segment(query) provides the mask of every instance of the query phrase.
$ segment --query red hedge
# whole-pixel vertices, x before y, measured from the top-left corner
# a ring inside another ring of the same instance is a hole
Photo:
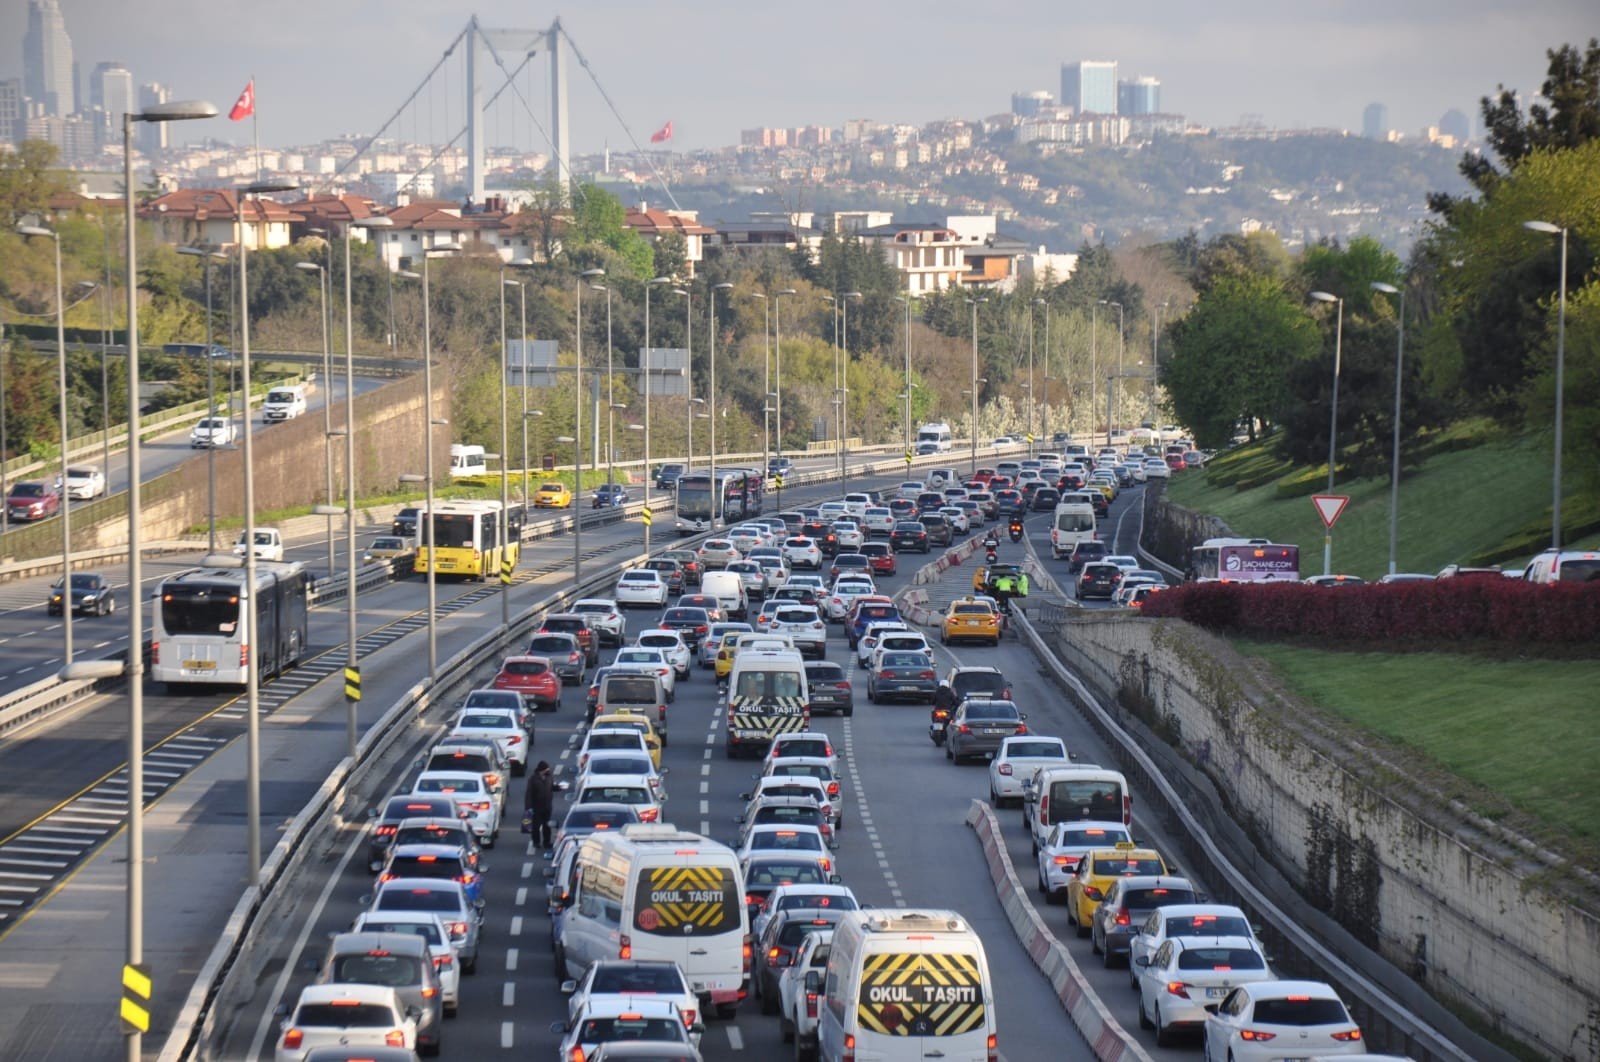
[[[1374,642],[1374,648],[1480,640],[1526,646],[1591,644],[1600,650],[1600,586],[1592,583],[1540,585],[1507,578],[1453,578],[1429,582],[1330,588],[1298,584],[1189,583],[1146,598],[1142,611],[1145,616],[1179,618],[1211,629],[1244,635]]]

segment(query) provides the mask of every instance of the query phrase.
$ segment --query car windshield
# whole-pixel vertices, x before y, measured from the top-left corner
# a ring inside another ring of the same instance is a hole
[[[886,668],[925,668],[929,666],[926,657],[919,653],[885,653],[881,665]]]
[[[622,994],[645,993],[667,995],[685,994],[688,989],[677,965],[662,962],[642,963],[603,963],[596,966],[589,988],[591,994]]]
[[[781,828],[777,829],[759,829],[752,832],[748,847],[752,849],[798,850],[821,851],[824,847],[819,834],[808,831]]]
[[[791,883],[806,884],[821,884],[825,882],[825,873],[813,862],[772,862],[758,861],[749,866],[746,877],[747,885],[774,887],[778,885]]]
[[[547,673],[550,669],[547,661],[541,660],[509,660],[504,663],[503,669],[507,674],[526,675],[539,675]]]
[[[660,580],[654,571],[633,571],[623,573],[620,580],[622,582],[654,585]]]
[[[1015,721],[1018,717],[1017,709],[1013,705],[994,703],[978,703],[968,702],[966,708],[965,715],[968,720],[994,720]]]
[[[1119,855],[1103,856],[1095,857],[1093,864],[1093,872],[1095,876],[1108,877],[1161,874],[1165,869],[1160,859],[1154,856],[1130,857]]]
[[[444,940],[438,925],[432,922],[384,921],[369,919],[361,922],[360,931],[364,932],[408,934],[423,939],[432,949],[444,946]]]
[[[842,681],[846,678],[842,665],[831,664],[811,664],[806,667],[807,677],[809,681]]]
[[[380,1028],[397,1024],[396,1015],[391,1007],[380,1004],[372,1004],[341,1000],[336,1002],[304,1004],[298,1007],[293,1025],[315,1028]],[[340,977],[339,982],[352,980]]]
[[[663,661],[659,651],[640,649],[618,651],[615,663],[659,664]]]
[[[1042,758],[1067,759],[1063,745],[1055,741],[1028,741],[1022,742],[1012,741],[1006,747],[1006,757],[1011,758]]]
[[[608,786],[586,787],[579,796],[579,803],[610,803],[640,805],[652,803],[652,799],[646,789],[638,787]]]
[[[1213,937],[1234,936],[1247,937],[1251,935],[1251,928],[1243,917],[1232,915],[1205,915],[1167,917],[1166,922],[1166,936],[1171,937],[1194,937],[1198,936]]]
[[[1124,895],[1124,907],[1147,910],[1167,906],[1191,903],[1195,902],[1196,897],[1193,891],[1185,888],[1158,887],[1145,889],[1130,889]]]
[[[417,792],[428,793],[480,793],[482,788],[479,779],[471,777],[429,778],[424,777],[418,780],[415,787]]]
[[[1255,1024],[1305,1027],[1312,1026],[1352,1024],[1342,1003],[1336,999],[1297,997],[1270,999],[1259,999],[1255,1002],[1251,1022]]]
[[[648,758],[643,758],[612,756],[596,756],[591,758],[585,768],[588,773],[604,775],[645,775],[651,773],[651,764]]]
[[[1178,968],[1182,970],[1222,971],[1264,970],[1266,965],[1261,955],[1249,948],[1203,947],[1182,950],[1178,955]],[[1256,1010],[1258,1020],[1269,1020],[1259,1018],[1262,1004],[1258,1003]],[[1321,1024],[1316,1021],[1307,1024]]]
[[[619,1041],[684,1041],[687,1034],[681,1021],[671,1017],[653,1018],[630,1014],[616,1017],[592,1018],[581,1023],[576,1034],[576,1042],[583,1044],[597,1044]]]
[[[534,636],[529,643],[529,649],[540,652],[551,653],[567,653],[573,651],[575,642],[570,636],[562,635],[551,635],[549,636]]]
[[[584,746],[590,750],[613,749],[638,750],[641,746],[642,732],[630,729],[616,728],[591,732]]]
[[[407,910],[437,912],[456,914],[462,910],[461,896],[458,891],[436,888],[391,888],[383,890],[375,907],[380,910]]]
[[[398,878],[424,878],[455,879],[462,871],[459,857],[433,854],[423,855],[396,855],[390,860],[388,872],[391,876]]]
[[[620,808],[609,809],[579,806],[572,807],[563,823],[563,829],[585,828],[598,829],[619,828],[623,825],[639,821],[637,813],[630,808],[625,810]]]
[[[424,984],[424,977],[417,957],[374,950],[357,954],[341,956],[334,960],[330,973],[330,982],[335,983],[370,984],[391,987],[398,989]]]

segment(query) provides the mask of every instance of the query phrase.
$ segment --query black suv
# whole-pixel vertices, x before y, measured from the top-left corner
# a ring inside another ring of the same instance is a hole
[[[1060,492],[1054,488],[1041,487],[1032,494],[1031,507],[1035,512],[1053,512],[1060,500]]]
[[[927,540],[930,545],[935,544],[947,547],[953,543],[953,529],[951,524],[943,515],[936,513],[924,513],[919,516],[919,521],[927,531]]]
[[[815,715],[822,711],[833,711],[845,716],[853,716],[853,691],[844,668],[838,663],[826,661],[806,662],[805,667],[811,714]]]
[[[1076,542],[1069,556],[1069,571],[1076,574],[1088,563],[1099,561],[1107,555],[1108,551],[1105,543],[1097,540]]]
[[[702,640],[709,633],[710,617],[703,607],[680,607],[667,608],[658,624],[659,628],[677,630],[693,652],[697,650]]]
[[[417,534],[420,507],[411,506],[400,509],[394,516],[391,527],[391,533],[396,535],[413,536]]]
[[[1011,685],[997,668],[989,667],[953,667],[943,678],[935,695],[934,706],[953,709],[962,701],[968,698],[1007,700],[1011,699]]]
[[[890,546],[896,552],[907,552],[913,550],[926,554],[930,551],[929,536],[926,528],[922,523],[914,521],[901,521],[896,524],[890,535]]]

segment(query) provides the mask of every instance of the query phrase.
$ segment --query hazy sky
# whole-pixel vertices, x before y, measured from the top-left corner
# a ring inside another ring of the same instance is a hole
[[[1121,76],[1152,75],[1163,81],[1163,108],[1206,124],[1231,124],[1249,112],[1273,125],[1360,128],[1362,108],[1372,100],[1388,104],[1391,126],[1412,134],[1454,106],[1476,120],[1478,98],[1503,83],[1531,97],[1544,77],[1545,49],[1600,33],[1595,0],[1326,0],[1316,5],[1260,0],[1151,0],[1093,5],[1052,0],[871,0],[774,3],[757,0],[598,0],[552,8],[495,0],[459,5],[430,0],[60,0],[81,72],[80,93],[97,61],[120,59],[139,81],[168,82],[177,98],[208,98],[226,111],[251,74],[256,77],[261,139],[266,144],[307,143],[339,133],[371,133],[417,87],[475,8],[484,26],[541,28],[558,14],[636,138],[673,121],[673,146],[684,149],[736,143],[740,129],[757,126],[838,125],[852,117],[919,123],[942,117],[974,118],[1007,110],[1012,91],[1059,88],[1059,64],[1076,59],[1116,59]],[[575,153],[625,145],[628,137],[581,66],[568,65]],[[426,89],[401,132],[443,141],[461,125],[463,78],[457,74]],[[0,1],[0,76],[19,76],[28,0]],[[490,123],[489,139],[544,151],[543,135],[508,103]],[[540,58],[516,81],[543,126],[548,109],[548,69]],[[220,120],[174,127],[174,136],[249,139],[249,125]],[[501,53],[513,67],[521,51],[508,41]],[[501,79],[491,68],[482,75],[491,86]],[[445,68],[460,71],[459,53]]]

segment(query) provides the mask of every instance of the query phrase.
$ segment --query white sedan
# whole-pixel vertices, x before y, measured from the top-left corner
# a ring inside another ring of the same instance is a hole
[[[691,674],[692,656],[690,649],[679,631],[672,629],[659,628],[640,631],[634,642],[638,648],[659,650],[670,665],[674,668],[679,679],[688,680]]]
[[[1235,1062],[1267,1062],[1284,1057],[1284,1045],[1293,1041],[1295,1056],[1320,1057],[1365,1053],[1361,1032],[1331,985],[1307,981],[1263,981],[1234,987],[1205,1018],[1203,1047],[1205,1059],[1231,1059]]]
[[[1055,737],[1029,735],[1029,736],[1005,738],[989,765],[990,803],[998,809],[1010,801],[1021,805],[1023,791],[1023,782],[1031,777],[1040,767],[1065,765],[1070,761],[1064,741]]]
[[[866,537],[860,525],[853,520],[841,519],[834,522],[831,529],[835,535],[838,546],[840,552],[857,551],[864,542]]]
[[[596,630],[602,642],[607,642],[614,645],[621,645],[626,637],[627,622],[615,600],[599,598],[585,598],[574,602],[570,611],[584,615],[590,626]]]
[[[1270,980],[1274,977],[1262,952],[1252,937],[1224,935],[1166,940],[1153,954],[1142,957],[1129,967],[1138,971],[1139,1011],[1141,1027],[1154,1027],[1157,1046],[1172,1046],[1180,1031],[1191,1032],[1205,1027],[1209,1011],[1239,985]],[[1315,1057],[1326,1057],[1324,1046]],[[1359,1048],[1360,1039],[1352,1042]]]
[[[726,538],[742,553],[748,555],[749,551],[757,547],[768,544],[768,528],[747,524],[732,528]]]
[[[447,795],[453,799],[465,817],[473,833],[486,848],[492,846],[500,828],[500,803],[494,797],[482,774],[468,772],[441,771],[426,771],[419,775],[412,788],[413,793],[431,795]]]
[[[56,479],[56,488],[61,491],[64,485],[66,496],[72,499],[81,500],[95,499],[106,492],[106,479],[101,470],[94,466],[69,466],[66,471],[65,481],[58,475]]]
[[[943,506],[937,511],[951,524],[953,531],[957,534],[964,535],[970,532],[970,521],[966,511],[958,506]]]
[[[674,700],[677,673],[677,669],[662,649],[651,647],[632,646],[619,649],[613,661],[613,665],[625,665],[629,667],[646,668],[657,674],[663,682],[668,700]]]
[[[1045,840],[1037,849],[1038,889],[1048,903],[1058,903],[1066,898],[1068,885],[1075,875],[1079,861],[1089,850],[1115,847],[1117,843],[1133,841],[1124,823],[1113,821],[1073,821],[1056,824],[1050,828]]]
[[[874,506],[867,508],[863,517],[863,522],[869,536],[887,536],[892,533],[896,520],[891,510],[885,507]]]
[[[835,582],[826,599],[827,618],[834,622],[842,622],[847,615],[850,608],[858,597],[876,594],[878,589],[870,579],[844,576]]]
[[[795,569],[806,568],[814,571],[820,569],[822,562],[822,554],[814,540],[808,537],[797,536],[786,539],[781,546],[784,559]]]
[[[614,597],[619,606],[646,605],[665,607],[669,597],[669,588],[659,572],[648,569],[636,569],[623,572],[619,578],[614,591]]]

